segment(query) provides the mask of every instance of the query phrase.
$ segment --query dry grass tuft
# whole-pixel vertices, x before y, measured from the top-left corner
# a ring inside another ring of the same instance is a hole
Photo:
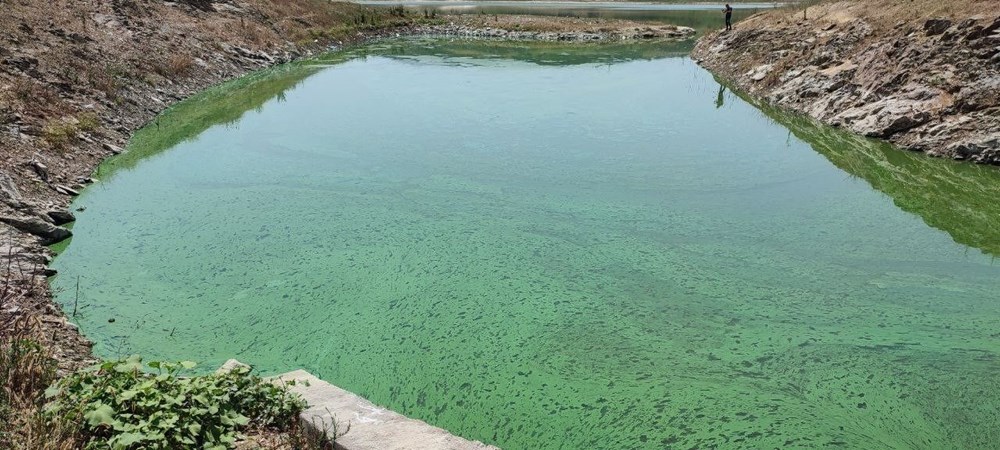
[[[176,79],[189,74],[195,65],[194,59],[190,56],[186,54],[172,54],[163,61],[155,65],[153,69],[159,75],[168,79]]]
[[[978,15],[994,18],[996,14],[995,0],[815,0],[807,0],[799,4],[754,17],[752,20],[774,21],[776,19],[790,21],[805,20],[843,23],[863,19],[874,27],[876,32],[880,30],[889,30],[900,24],[923,22],[931,18],[939,18],[962,19]]]
[[[9,266],[0,291],[0,448],[15,450],[69,450],[78,447],[73,427],[68,424],[47,422],[42,416],[40,409],[44,400],[43,391],[56,379],[56,365],[46,348],[39,343],[42,339],[40,322],[29,314],[10,313],[9,305],[13,305],[19,297],[27,295],[27,288],[13,284]]]
[[[75,120],[63,119],[56,119],[48,122],[42,129],[42,136],[47,143],[54,149],[60,151],[64,150],[77,140],[77,136],[80,130],[79,124]]]

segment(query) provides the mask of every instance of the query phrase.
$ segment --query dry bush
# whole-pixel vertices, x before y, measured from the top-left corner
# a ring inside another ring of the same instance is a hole
[[[42,344],[41,328],[38,320],[28,314],[17,312],[13,306],[28,293],[28,288],[13,283],[11,268],[9,262],[0,289],[0,448],[15,450],[68,450],[78,447],[73,424],[45,421],[40,410],[44,400],[44,390],[56,379],[56,365],[49,352]],[[7,255],[8,262],[13,255]]]
[[[265,28],[255,24],[251,23],[249,24],[245,24],[241,27],[242,31],[242,39],[246,42],[256,45],[264,45],[275,40],[274,39],[271,32]]]
[[[38,82],[31,78],[27,77],[16,77],[11,86],[12,99],[19,103],[22,107],[29,106],[33,109],[42,112],[54,112],[62,109],[63,102],[56,91],[49,86]]]
[[[100,118],[97,113],[91,111],[87,111],[79,114],[76,118],[78,122],[77,126],[80,131],[87,132],[92,132],[98,129],[100,125]]]
[[[67,119],[50,120],[42,129],[42,136],[44,140],[50,144],[53,149],[60,150],[65,150],[68,146],[76,141],[77,135],[80,130],[79,124]]]
[[[61,117],[74,113],[72,105],[63,100],[52,86],[40,83],[33,79],[26,77],[16,77],[11,84],[8,91],[0,93],[0,98],[4,98],[5,107],[9,115],[19,113],[30,122],[32,117],[36,118]]]
[[[167,78],[179,77],[186,75],[191,71],[195,64],[194,60],[190,55],[182,54],[173,54],[168,59],[162,69],[157,71],[161,75]]]

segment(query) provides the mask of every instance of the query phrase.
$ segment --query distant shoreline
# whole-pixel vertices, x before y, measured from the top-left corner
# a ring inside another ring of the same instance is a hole
[[[564,8],[568,9],[583,8],[593,8],[613,10],[690,11],[714,10],[722,7],[727,1],[700,2],[672,1],[651,1],[647,2],[628,0],[619,1],[597,0],[592,1],[584,0],[561,1],[555,0],[406,0],[401,1],[383,0],[350,0],[354,3],[370,6],[439,7],[471,7],[484,6],[497,7]],[[773,9],[798,3],[795,1],[769,2],[731,0],[730,2],[734,9]]]

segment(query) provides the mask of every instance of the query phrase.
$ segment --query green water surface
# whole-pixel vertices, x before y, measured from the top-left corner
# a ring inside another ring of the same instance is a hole
[[[101,167],[100,182],[79,196],[75,237],[56,260],[58,301],[71,306],[79,277],[79,323],[102,357],[139,353],[149,358],[198,360],[207,371],[233,356],[271,374],[301,368],[380,404],[467,437],[513,449],[570,448],[997,448],[1000,437],[1000,270],[993,258],[1000,250],[1000,175],[997,170],[907,154],[750,103],[731,93],[671,45],[584,46],[411,40],[378,44],[305,64],[287,66],[235,81],[179,105],[136,136],[129,152]]]

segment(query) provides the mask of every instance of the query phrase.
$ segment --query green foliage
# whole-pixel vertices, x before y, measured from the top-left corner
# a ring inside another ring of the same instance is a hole
[[[154,449],[187,448],[224,449],[232,447],[239,431],[251,423],[260,427],[287,428],[305,406],[305,402],[295,394],[250,374],[250,368],[240,367],[228,373],[187,377],[180,375],[195,367],[195,363],[187,361],[177,363],[150,362],[145,365],[157,373],[145,373],[140,356],[133,356],[123,360],[108,361],[73,374],[61,380],[45,392],[49,401],[44,410],[49,418],[79,423],[81,434],[89,438],[86,449]]]

